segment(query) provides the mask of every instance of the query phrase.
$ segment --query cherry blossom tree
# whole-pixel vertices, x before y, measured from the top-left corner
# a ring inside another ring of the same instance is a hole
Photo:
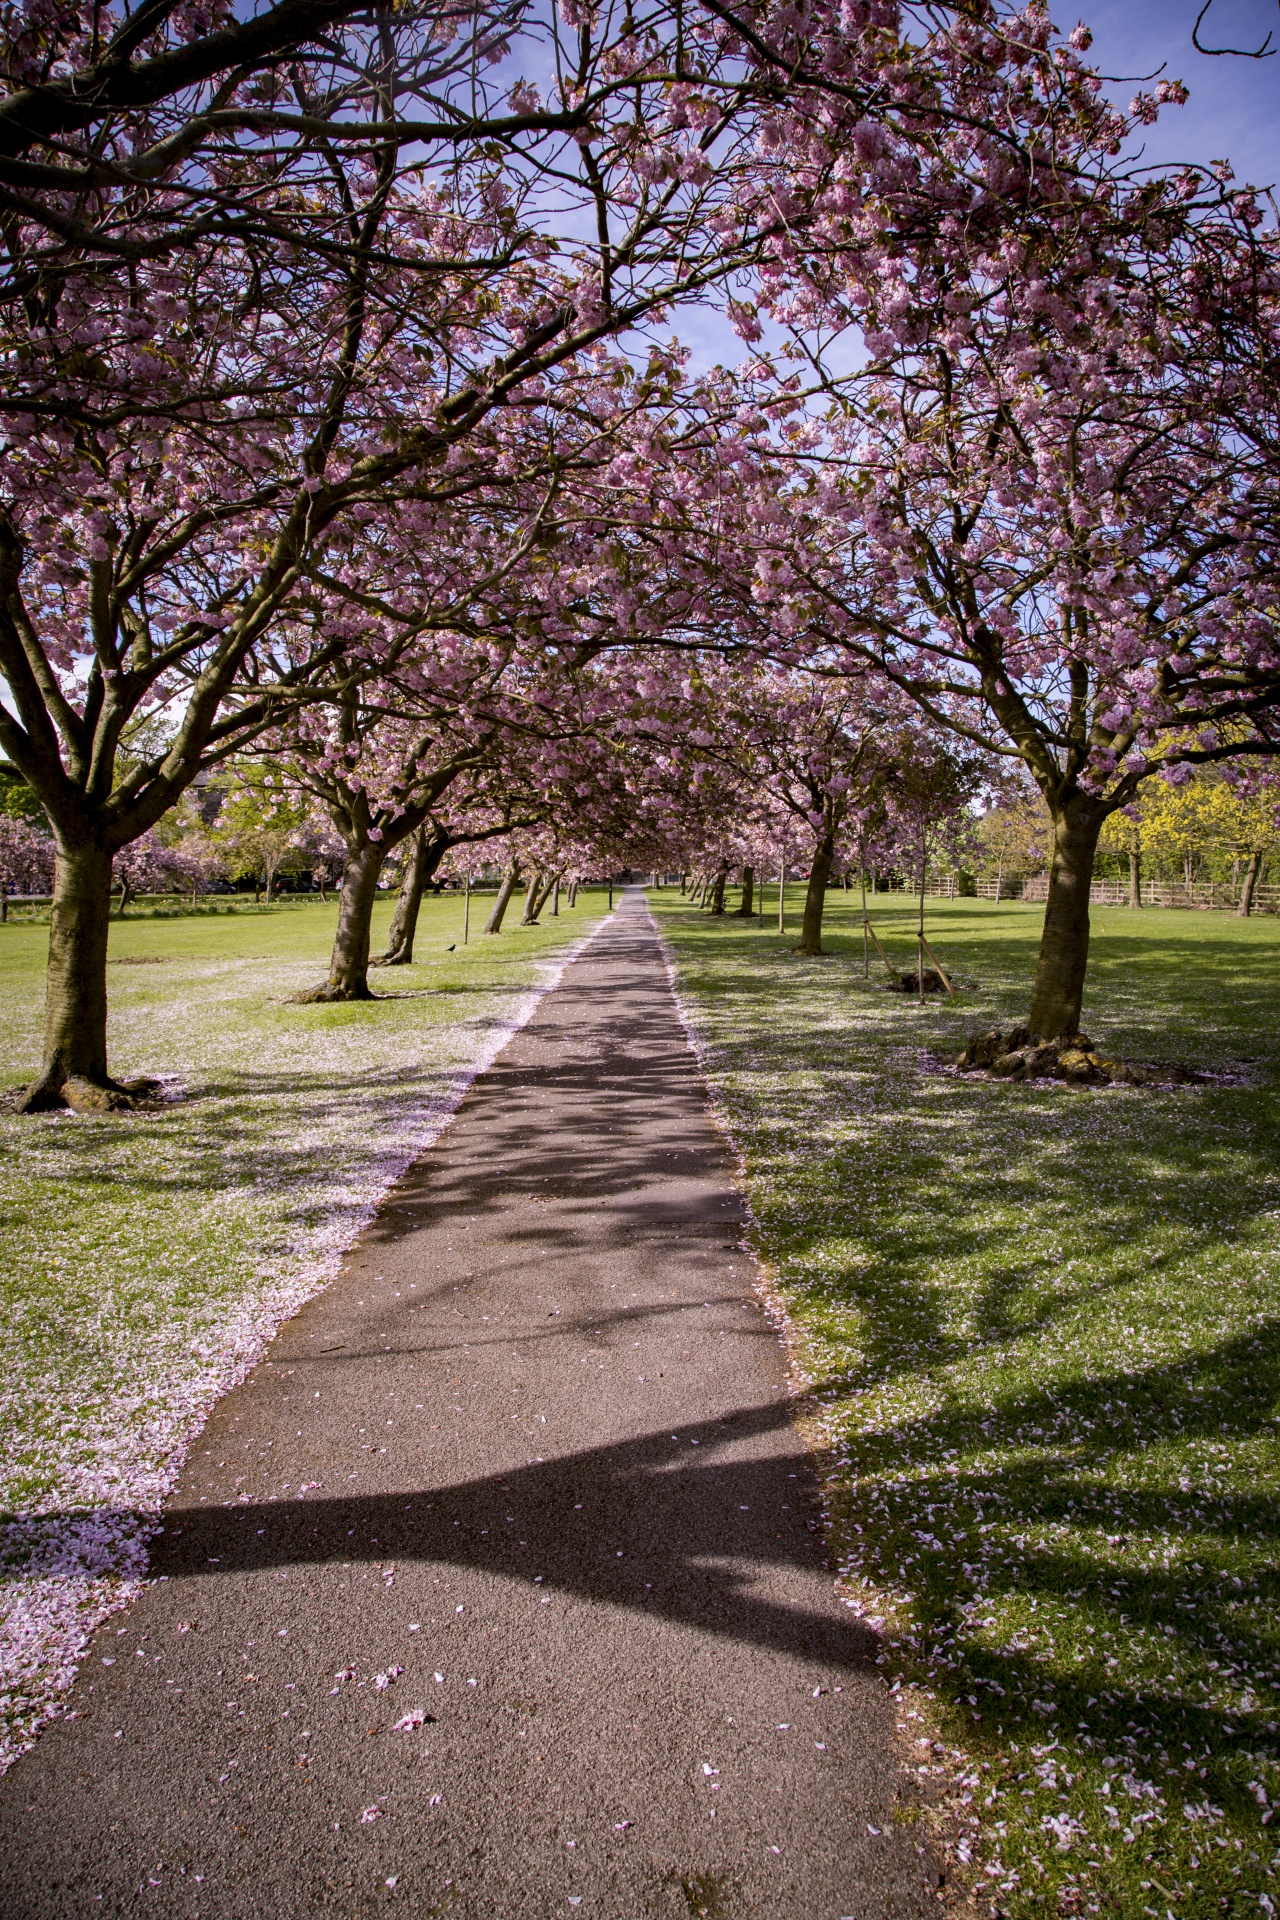
[[[1240,244],[1275,277],[1275,235],[1259,235],[1247,199],[1185,210],[1199,177],[1150,180],[1139,194],[1118,181],[1095,187],[1053,244],[1020,236],[1003,250],[890,261],[873,289],[856,258],[849,268],[857,284],[842,323],[864,327],[869,362],[839,375],[798,327],[795,351],[816,363],[825,415],[807,411],[796,372],[759,362],[761,417],[793,415],[775,457],[758,447],[753,487],[735,509],[754,532],[752,577],[739,580],[740,620],[769,628],[778,654],[841,673],[848,657],[873,665],[916,702],[930,723],[1029,770],[1053,822],[1049,897],[1028,1022],[1047,1039],[1077,1030],[1087,961],[1089,887],[1100,828],[1153,774],[1177,782],[1194,766],[1278,750],[1276,477],[1266,446],[1237,430],[1234,381],[1220,359],[1214,392],[1212,331],[1198,274],[1172,275],[1170,264],[1200,259],[1216,233]],[[794,289],[774,306],[807,316],[820,309],[818,290]],[[821,290],[833,318],[843,296]]]
[[[50,835],[28,820],[18,815],[0,813],[0,893],[46,894],[52,889],[54,866],[54,845]]]
[[[44,1066],[24,1105],[56,1105],[69,1078],[116,1098],[106,1063],[105,945],[112,859],[156,824],[200,771],[249,746],[350,675],[392,665],[358,622],[325,630],[298,617],[346,528],[535,483],[558,471],[560,433],[634,411],[669,381],[674,355],[654,335],[672,308],[720,289],[748,338],[759,327],[746,276],[775,307],[793,284],[817,298],[833,275],[846,306],[875,303],[901,265],[938,250],[1002,245],[1012,226],[1042,236],[1076,200],[1094,149],[1077,139],[1066,168],[1054,160],[1058,123],[1086,123],[1095,147],[1119,125],[1038,12],[850,5],[840,13],[660,3],[648,12],[414,9],[374,18],[342,8],[294,9],[286,1],[245,18],[158,5],[125,19],[54,8],[7,30],[0,121],[0,187],[8,197],[4,494],[0,498],[0,664],[12,701],[0,711],[0,744],[43,803],[58,843]],[[163,744],[131,755],[130,737],[162,717]]]

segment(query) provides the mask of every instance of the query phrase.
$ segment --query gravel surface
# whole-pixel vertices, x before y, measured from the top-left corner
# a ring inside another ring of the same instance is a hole
[[[782,1348],[758,1304],[739,1203],[672,1000],[659,943],[640,896],[633,893],[464,1102],[452,1126],[400,1183],[331,1286],[287,1324],[248,1381],[220,1401],[169,1504],[151,1559],[157,1582],[95,1636],[65,1718],[0,1783],[0,1909],[8,1920],[47,1915],[280,1916],[404,1911],[474,1920],[536,1920],[575,1913],[604,1920],[843,1920],[937,1912],[937,1868],[902,1797],[890,1703],[865,1630],[837,1603],[818,1525],[814,1471],[794,1426]]]

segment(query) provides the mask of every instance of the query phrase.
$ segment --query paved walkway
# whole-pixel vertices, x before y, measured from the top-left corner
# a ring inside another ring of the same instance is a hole
[[[936,1879],[913,1826],[896,1823],[891,1708],[856,1621],[836,1603],[816,1530],[812,1470],[791,1423],[782,1352],[754,1297],[739,1212],[642,899],[631,894],[394,1194],[336,1282],[287,1325],[249,1381],[219,1404],[169,1506],[154,1562],[163,1579],[95,1637],[67,1719],[0,1783],[0,1912],[9,1920],[51,1915],[270,1916],[403,1912],[462,1920],[864,1919],[937,1913]]]

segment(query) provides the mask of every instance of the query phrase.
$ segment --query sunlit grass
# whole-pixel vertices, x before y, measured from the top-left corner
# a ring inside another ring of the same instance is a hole
[[[288,996],[324,977],[337,909],[316,902],[223,917],[128,919],[111,927],[110,1063],[118,1076],[160,1075],[178,1099],[162,1111],[115,1117],[0,1117],[0,1517],[0,1764],[30,1734],[84,1627],[120,1598],[138,1564],[139,1527],[170,1482],[176,1458],[214,1399],[250,1363],[280,1319],[325,1278],[386,1187],[430,1135],[463,1073],[498,1045],[547,957],[594,924],[603,901],[583,893],[576,910],[533,930],[518,928],[518,901],[497,940],[479,933],[492,898],[472,900],[471,945],[462,946],[463,901],[451,895],[425,901],[414,966],[375,973],[377,1002],[291,1007]],[[0,926],[0,1086],[28,1079],[39,1065],[46,927]],[[385,937],[390,901],[377,910],[375,946]]]
[[[774,932],[692,913],[669,893],[654,896],[718,1098],[741,1153],[764,1256],[791,1317],[832,1455],[832,1535],[849,1591],[886,1633],[886,1668],[931,1695],[951,1774],[981,1823],[974,1855],[984,1905],[1001,1914],[1254,1915],[1279,1909],[1280,1838],[1263,1818],[1280,1800],[1280,1510],[1280,1163],[1276,1150],[1280,924],[1173,911],[1098,911],[1085,1026],[1110,1051],[1229,1075],[1217,1084],[1175,1091],[1008,1085],[945,1071],[968,1031],[1024,1018],[1040,916],[1029,908],[929,901],[930,939],[964,988],[958,1002],[907,1000],[864,978],[855,903],[832,894],[830,956],[802,961]],[[915,964],[910,902],[892,896],[875,902],[876,930],[901,965]],[[914,1723],[923,1769],[946,1757]]]

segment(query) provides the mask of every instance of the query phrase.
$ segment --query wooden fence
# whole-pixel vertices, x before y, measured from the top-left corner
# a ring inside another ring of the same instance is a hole
[[[1240,886],[1230,882],[1191,884],[1144,879],[1140,882],[1142,907],[1234,912],[1239,902]],[[993,901],[998,896],[1001,901],[1043,905],[1047,898],[1048,882],[1047,875],[1029,875],[1004,875],[999,882],[993,877],[983,876],[970,883],[975,896]],[[1091,905],[1128,906],[1131,900],[1128,881],[1094,880],[1090,895]],[[927,893],[941,898],[963,897],[959,876],[953,873],[931,872],[927,881]],[[1259,885],[1254,889],[1253,912],[1280,915],[1280,885]]]

